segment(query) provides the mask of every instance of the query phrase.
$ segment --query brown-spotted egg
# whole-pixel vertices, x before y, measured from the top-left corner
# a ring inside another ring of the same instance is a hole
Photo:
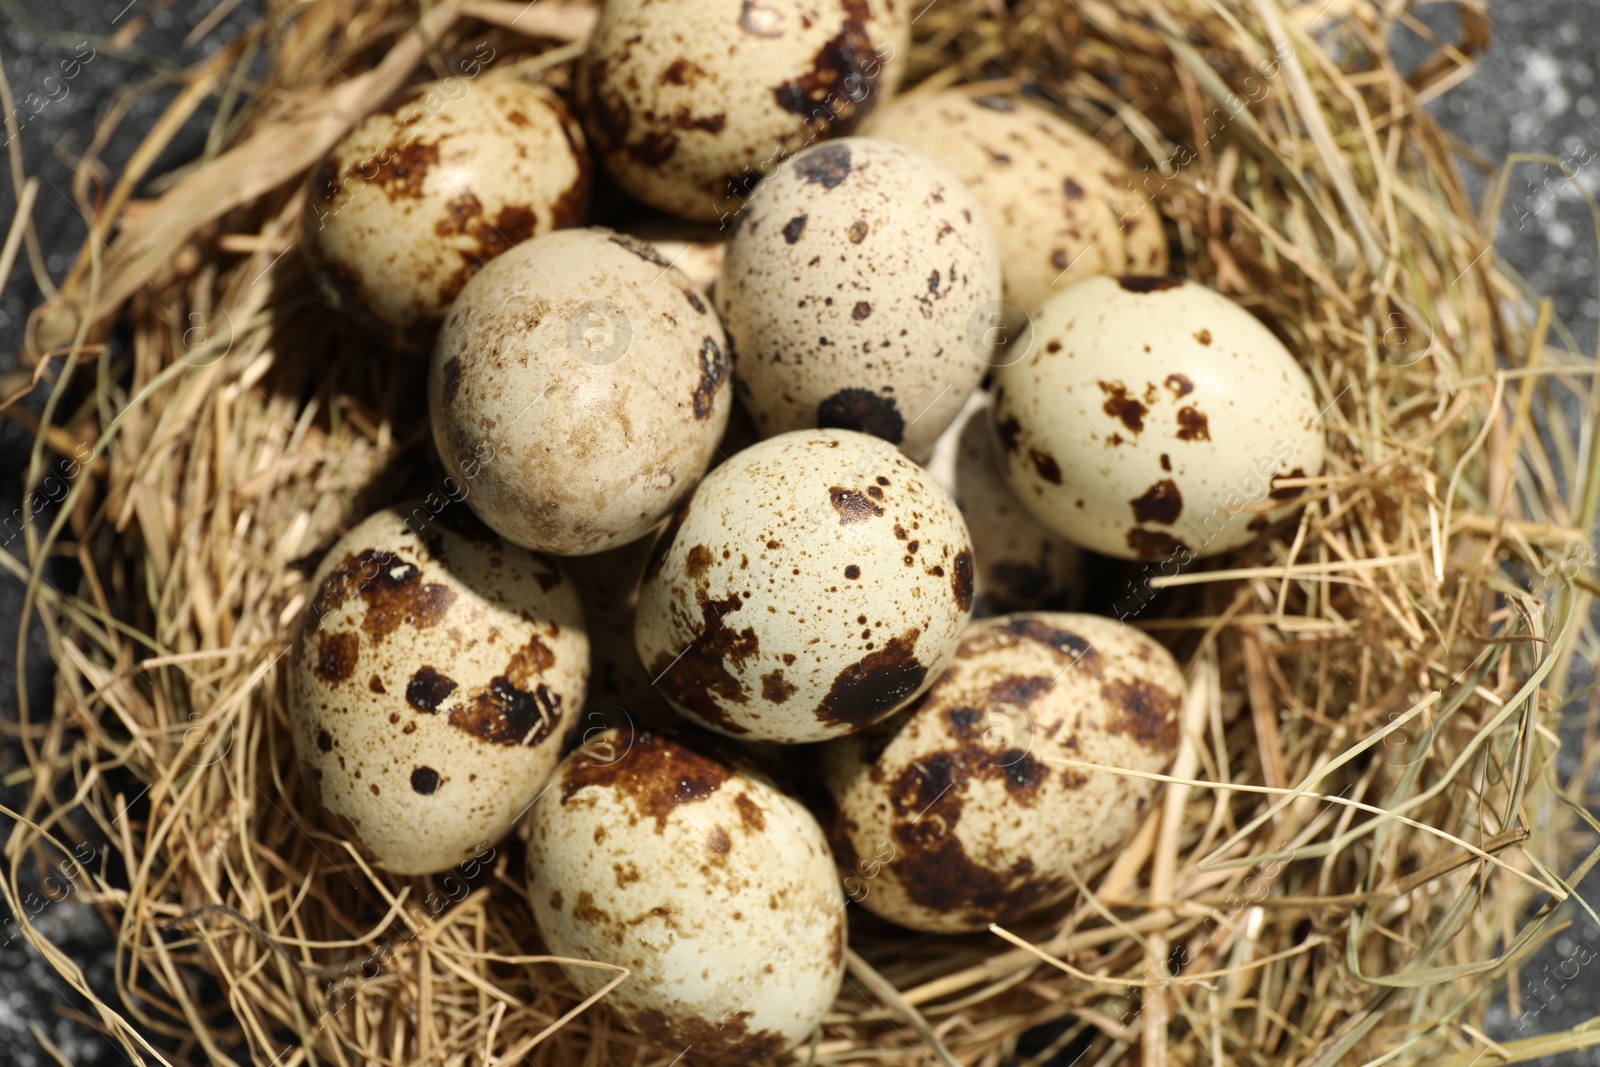
[[[935,932],[970,931],[1013,920],[1066,899],[1076,890],[1071,871],[1085,880],[1132,835],[1156,790],[1155,781],[1058,762],[1066,760],[1150,773],[1165,771],[1179,742],[1183,678],[1171,655],[1147,636],[1115,620],[1085,615],[1031,612],[972,622],[953,660],[926,695],[904,714],[824,748],[822,816],[843,874],[846,895],[875,914],[913,929]]]
[[[1002,258],[1007,298],[1031,314],[1053,291],[1084,278],[1107,273],[1164,273],[1168,268],[1168,248],[1160,216],[1126,165],[1096,139],[1049,111],[1018,97],[953,89],[899,99],[877,113],[865,133],[914,147],[944,164],[972,191],[992,227]]]
[[[680,1056],[687,1047],[695,1058],[749,1062],[785,1052],[809,1038],[838,993],[843,973],[846,927],[836,868],[821,829],[806,808],[708,737],[619,730],[595,737],[567,757],[533,811],[527,858],[528,895],[543,940],[555,955],[628,968],[628,976],[604,1001],[626,1023]],[[591,995],[615,977],[615,971],[573,964],[562,965],[579,992]]]
[[[554,91],[513,77],[485,77],[473,82],[453,79],[421,85],[357,124],[310,176],[303,219],[304,245],[320,286],[331,303],[405,349],[425,349],[448,306],[477,269],[515,244],[544,232],[583,224],[590,197],[590,159],[581,129]]]
[[[355,527],[331,548],[312,579],[314,594],[296,639],[291,669],[294,742],[304,781],[336,830],[356,842],[381,866],[399,875],[443,871],[505,834],[538,793],[557,763],[564,734],[584,701],[589,648],[575,591],[552,560],[503,543],[457,504],[436,514],[421,506],[381,510]]]
[[[577,82],[579,108],[592,143],[617,182],[640,201],[681,217],[705,222],[733,219],[751,189],[785,157],[818,139],[850,134],[893,83],[892,63],[907,39],[909,9],[899,0],[607,0],[581,62]]]
[[[682,713],[713,730],[751,740],[807,742],[851,732],[892,713],[924,690],[952,653],[972,605],[971,544],[960,512],[926,472],[882,440],[845,430],[807,430],[771,437],[735,455],[708,475],[666,530],[646,570],[636,617],[636,649],[657,690]]]
[[[735,385],[741,401],[765,436],[806,427],[834,427],[868,432],[898,445],[914,458],[924,459],[988,368],[988,347],[972,343],[974,316],[1000,298],[1000,261],[977,201],[946,168],[912,149],[875,139],[845,138],[800,151],[762,184],[730,238],[714,296],[735,356]]]
[[[561,230],[534,239],[490,263],[464,288],[441,328],[429,373],[429,403],[435,442],[446,468],[468,491],[467,502],[487,524],[515,543],[564,556],[602,552],[642,537],[691,491],[711,461],[732,407],[724,335],[716,314],[694,285],[643,241],[600,228]]]
[[[1053,296],[1034,317],[1032,344],[1024,358],[996,372],[994,414],[1007,479],[1023,504],[1046,526],[1081,546],[1125,559],[1211,556],[1245,544],[1269,523],[1293,510],[1304,488],[1278,485],[1276,479],[1315,476],[1324,464],[1324,438],[1312,385],[1282,341],[1243,308],[1206,286],[1169,277],[1126,276],[1087,279]]]

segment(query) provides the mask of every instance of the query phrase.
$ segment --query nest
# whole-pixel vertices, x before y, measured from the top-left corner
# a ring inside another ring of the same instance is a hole
[[[1496,1044],[1482,1032],[1490,995],[1504,983],[1519,1011],[1517,962],[1560,929],[1551,916],[1600,853],[1578,848],[1590,764],[1559,777],[1557,725],[1575,661],[1595,658],[1587,611],[1596,588],[1588,539],[1600,500],[1597,382],[1551,314],[1501,266],[1455,170],[1459,153],[1422,106],[1468,73],[1487,24],[1465,4],[1460,43],[1432,42],[1432,57],[1403,72],[1387,51],[1396,5],[1186,0],[937,0],[917,16],[907,86],[984,82],[1032,93],[1114,146],[1158,206],[1182,272],[1224,291],[1274,326],[1308,371],[1325,410],[1329,458],[1323,473],[1295,480],[1306,506],[1246,551],[1181,572],[1155,565],[1121,571],[1098,611],[1124,615],[1174,648],[1190,679],[1182,748],[1159,801],[1117,859],[1056,914],[966,937],[917,936],[854,915],[849,982],[799,1063],[1043,1063],[1064,1050],[1088,1064],[1496,1064],[1600,1044],[1600,1028]],[[298,1064],[667,1064],[671,1058],[581,999],[539,948],[513,837],[451,877],[405,879],[381,873],[321,821],[293,769],[282,659],[317,557],[345,528],[439,475],[424,430],[420,368],[377,351],[322,309],[296,247],[303,177],[352,122],[409,83],[450,73],[487,40],[502,57],[485,77],[515,71],[565,86],[594,14],[577,5],[330,0],[262,21],[195,68],[119,176],[93,157],[121,113],[106,118],[73,187],[95,225],[71,272],[29,321],[28,346],[3,395],[43,397],[42,418],[6,408],[38,431],[27,484],[71,483],[55,520],[27,526],[24,551],[0,555],[45,625],[57,670],[53,708],[23,707],[18,730],[30,793],[7,845],[6,898],[27,938],[92,1005],[96,1025],[135,1058]],[[29,921],[17,870],[31,858],[62,872],[115,929],[119,1006],[96,997],[78,968]],[[156,177],[147,168],[200,103],[221,100],[201,159]],[[82,571],[71,590],[45,580],[45,562],[67,558]],[[14,227],[0,263],[37,254],[26,226]],[[1504,175],[1480,215],[1492,228]]]

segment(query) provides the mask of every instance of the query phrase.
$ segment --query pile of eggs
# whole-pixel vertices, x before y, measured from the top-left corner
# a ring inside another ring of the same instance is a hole
[[[330,304],[398,354],[431,352],[426,394],[445,490],[371,514],[332,546],[314,577],[296,641],[290,684],[301,779],[336,832],[393,875],[444,872],[514,831],[526,839],[526,894],[543,941],[584,994],[629,971],[606,1001],[623,1021],[657,1041],[727,1058],[779,1053],[810,1039],[834,999],[846,968],[849,903],[911,930],[959,934],[1059,907],[1134,834],[1182,740],[1184,677],[1172,654],[1137,628],[1077,609],[1089,555],[1180,564],[1243,546],[1290,512],[1324,457],[1312,383],[1271,329],[1217,291],[1171,275],[1164,225],[1116,155],[1039,102],[959,88],[894,96],[910,15],[902,1],[608,0],[568,96],[505,69],[418,88],[356,126],[309,180],[304,215],[304,251]],[[597,163],[634,203],[590,224]]]

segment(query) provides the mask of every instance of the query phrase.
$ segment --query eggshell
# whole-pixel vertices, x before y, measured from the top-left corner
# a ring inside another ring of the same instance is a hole
[[[1043,524],[1082,546],[1121,559],[1211,556],[1245,544],[1270,522],[1292,511],[1301,488],[1277,487],[1274,478],[1314,476],[1323,466],[1324,438],[1312,385],[1283,344],[1247,311],[1207,287],[1170,277],[1089,278],[1049,299],[1036,317],[1028,356],[996,372],[994,412],[1008,481],[1019,498]],[[1268,499],[1281,505],[1252,509]]]
[[[589,645],[575,591],[553,561],[503,543],[458,504],[436,514],[419,505],[382,510],[360,523],[330,549],[312,579],[313,596],[296,639],[290,670],[295,747],[304,781],[337,831],[355,841],[380,865],[396,874],[423,874],[447,869],[505,835],[552,773],[569,723],[584,703]]]
[[[626,544],[650,531],[694,486],[715,454],[731,405],[724,335],[716,314],[691,283],[643,242],[598,227],[546,234],[493,261],[466,286],[442,326],[429,374],[429,403],[435,441],[447,470],[471,490],[467,501],[485,522],[516,544],[562,555],[593,554]]]
[[[879,916],[918,930],[958,933],[1010,921],[1065,900],[1076,890],[1071,871],[1086,879],[1131,837],[1157,788],[1151,780],[1053,762],[1064,759],[1156,774],[1168,768],[1179,742],[1183,678],[1170,653],[1141,632],[1116,621],[1089,615],[1026,613],[972,622],[954,659],[927,694],[902,716],[825,747],[822,758],[823,818],[844,875],[845,894]]]
[[[583,133],[559,97],[547,88],[509,77],[484,77],[471,81],[455,78],[420,86],[358,123],[314,172],[307,186],[303,245],[327,300],[400,347],[425,349],[449,305],[477,269],[518,242],[555,229],[583,224],[590,198],[591,164]]]
[[[567,757],[534,810],[528,849],[528,893],[540,933],[553,954],[627,967],[631,973],[604,1001],[623,1021],[673,1052],[743,1062],[783,1052],[807,1040],[831,1005],[842,981],[846,930],[836,870],[819,825],[802,805],[703,736],[613,731]],[[565,973],[583,994],[594,993],[616,973],[567,963]]]
[[[746,449],[710,473],[662,536],[645,571],[636,618],[636,648],[658,691],[680,712],[713,730],[747,739],[789,742],[815,741],[853,731],[902,707],[927,687],[953,651],[972,604],[971,544],[957,507],[920,467],[879,439],[847,431],[812,430],[781,435]]]
[[[577,72],[577,97],[586,130],[610,173],[624,189],[643,202],[684,218],[705,221],[733,218],[751,189],[786,156],[817,140],[849,134],[882,97],[895,78],[891,61],[905,50],[909,23],[906,0],[677,0],[666,4],[647,0],[607,0]]]
[[[761,186],[729,240],[715,296],[733,350],[738,395],[764,436],[814,426],[859,430],[883,437],[923,460],[988,368],[989,347],[971,327],[976,313],[1001,298],[999,258],[979,205],[948,170],[919,153],[884,141],[848,137],[800,151]]]
[[[1164,273],[1168,268],[1168,246],[1159,214],[1130,168],[1099,141],[1058,116],[1017,96],[999,96],[954,89],[899,99],[875,114],[865,133],[919,149],[948,167],[973,192],[993,230],[1003,262],[1007,299],[1032,313],[1052,292],[1085,278],[1106,273]]]

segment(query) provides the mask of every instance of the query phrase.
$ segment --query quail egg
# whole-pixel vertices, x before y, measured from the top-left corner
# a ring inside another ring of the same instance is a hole
[[[636,615],[635,646],[659,693],[685,716],[714,730],[749,740],[808,742],[848,733],[894,712],[925,689],[953,652],[971,607],[973,572],[970,540],[959,510],[923,470],[882,440],[849,431],[809,429],[765,440],[732,457],[709,474],[663,534],[646,569]]]
[[[873,116],[869,135],[909,145],[943,163],[973,192],[993,230],[1003,263],[1007,298],[1028,313],[1037,308],[1053,291],[1084,278],[1105,273],[1164,273],[1168,268],[1168,249],[1160,216],[1125,163],[1094,138],[1058,116],[1020,98],[953,89],[896,100]]]
[[[335,828],[388,870],[405,876],[445,870],[506,833],[552,774],[569,720],[584,703],[589,647],[576,593],[553,561],[504,543],[458,505],[436,513],[419,504],[380,511],[359,524],[330,549],[312,579],[313,596],[296,639],[290,672],[295,746],[303,780]]]
[[[591,166],[582,130],[554,91],[518,79],[486,77],[472,83],[453,78],[420,86],[356,125],[310,176],[303,216],[304,246],[323,292],[333,306],[367,324],[400,348],[425,349],[450,303],[477,269],[515,244],[541,233],[583,224],[590,196]]]
[[[845,895],[875,914],[913,929],[934,932],[975,931],[1058,903],[1074,893],[1073,871],[1085,880],[1132,835],[1155,792],[1156,782],[1058,762],[1068,760],[1148,773],[1162,773],[1177,753],[1184,679],[1171,655],[1149,637],[1115,620],[1088,615],[1027,613],[976,621],[967,629],[954,660],[924,697],[905,714],[825,747],[822,759],[822,815],[842,870]]]
[[[845,138],[800,151],[763,184],[730,237],[715,297],[734,355],[738,395],[764,436],[812,426],[866,431],[898,445],[914,458],[924,459],[988,368],[985,334],[970,327],[980,309],[1000,299],[1000,260],[977,202],[948,170],[918,152],[879,139]]]
[[[787,155],[818,139],[849,134],[884,94],[890,63],[904,47],[908,24],[905,0],[680,0],[666,5],[643,0],[607,0],[577,73],[579,111],[594,146],[617,182],[638,200],[681,217],[701,221],[726,221],[736,216],[751,188]]]
[[[1029,354],[996,372],[994,413],[1007,481],[1038,521],[1077,544],[1107,555],[1131,559],[1173,556],[1182,559],[1214,555],[1245,544],[1270,522],[1294,510],[1301,488],[1276,485],[1276,478],[1302,478],[1320,472],[1325,450],[1319,410],[1310,381],[1283,344],[1250,313],[1213,290],[1181,279],[1151,276],[1089,278],[1051,297],[1035,317]]]
[[[928,470],[960,507],[974,545],[974,618],[980,618],[1032,609],[1063,609],[1073,607],[1081,592],[1078,548],[1034,519],[1009,489],[1001,473],[990,424],[988,392],[974,391],[963,411],[937,443]]]
[[[557,231],[534,239],[490,263],[465,286],[442,326],[429,373],[429,402],[435,443],[449,472],[472,489],[467,501],[487,524],[516,544],[561,555],[591,554],[626,544],[651,531],[692,488],[710,464],[731,408],[724,335],[716,314],[692,284],[643,241],[599,228]]]
[[[784,1052],[807,1040],[832,1004],[842,981],[846,928],[836,868],[819,825],[802,805],[705,737],[618,730],[597,737],[565,759],[534,809],[528,848],[528,893],[538,927],[551,953],[628,968],[630,974],[604,1001],[623,1021],[674,1052],[692,1047],[694,1057],[747,1062]],[[616,976],[614,971],[571,963],[563,970],[583,994],[592,994]]]

